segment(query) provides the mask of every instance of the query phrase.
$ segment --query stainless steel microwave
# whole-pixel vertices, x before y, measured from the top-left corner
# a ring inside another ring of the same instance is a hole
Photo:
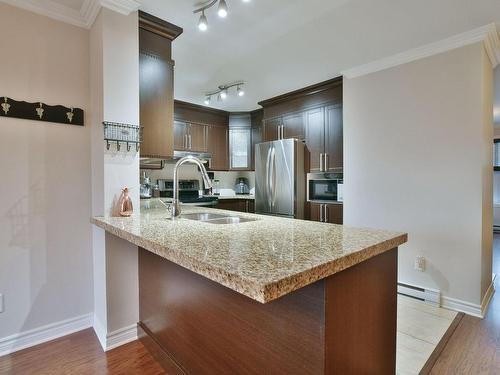
[[[341,174],[333,173],[309,173],[307,176],[307,201],[319,203],[334,203],[343,201],[343,180]]]

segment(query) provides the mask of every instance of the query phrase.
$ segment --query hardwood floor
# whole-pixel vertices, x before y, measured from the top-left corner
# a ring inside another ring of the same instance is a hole
[[[465,315],[434,365],[430,373],[431,375],[464,374],[478,375],[485,374],[500,374],[500,295],[496,292],[491,301],[485,319],[480,319]],[[500,235],[495,234],[494,239],[494,253],[493,272],[500,276]]]
[[[160,366],[138,340],[104,353],[92,328],[83,331],[0,358],[0,374],[19,375],[63,375],[67,374],[76,375],[120,375],[131,374],[155,375],[166,374]]]

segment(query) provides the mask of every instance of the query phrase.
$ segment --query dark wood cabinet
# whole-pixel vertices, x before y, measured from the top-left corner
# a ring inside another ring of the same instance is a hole
[[[229,170],[228,141],[228,128],[224,126],[215,126],[211,125],[207,127],[207,152],[211,153],[212,157],[210,166],[211,170]]]
[[[272,141],[280,139],[280,135],[281,127],[283,124],[282,118],[280,116],[279,118],[275,118],[266,120],[264,120],[263,126],[264,140],[265,142]]]
[[[309,152],[309,170],[312,172],[321,172],[323,162],[322,159],[324,151],[325,143],[324,108],[318,108],[316,109],[310,110],[305,113],[305,139],[307,148]]]
[[[283,127],[282,136],[284,139],[295,138],[301,140],[305,139],[305,112],[294,113],[289,115],[283,116]]]
[[[334,104],[336,105],[331,105],[325,108],[325,171],[330,172],[337,171],[343,168],[343,121],[342,104]]]
[[[174,121],[174,149],[180,151],[188,150],[189,151],[194,151],[203,152],[207,151],[207,126],[202,124],[198,124],[181,121]]]
[[[255,213],[255,204],[254,200],[246,199],[240,199],[236,198],[234,199],[220,199],[216,207],[218,209],[240,212],[249,213]]]
[[[188,127],[187,123],[178,121],[174,121],[174,149],[177,150],[182,151],[187,149],[187,138],[188,131],[187,127]]]
[[[140,11],[139,16],[139,89],[140,111],[140,123],[143,128],[143,140],[140,150],[140,156],[148,158],[169,158],[173,156],[174,143],[173,138],[173,127],[174,99],[173,95],[174,69],[174,62],[171,56],[172,41],[182,33],[182,28]]]
[[[191,123],[189,126],[188,142],[190,151],[207,152],[207,126],[200,124],[195,124]]]
[[[309,214],[309,219],[312,221],[324,222],[334,224],[343,224],[343,204],[326,204],[310,203]]]

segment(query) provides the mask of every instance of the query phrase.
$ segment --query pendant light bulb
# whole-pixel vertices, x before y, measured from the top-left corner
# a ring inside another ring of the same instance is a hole
[[[199,20],[198,27],[200,31],[206,31],[208,28],[208,22],[204,12],[204,10],[201,15]]]
[[[227,4],[225,0],[219,0],[218,13],[219,17],[224,18],[226,17],[228,13],[228,9]]]
[[[225,89],[221,91],[220,96],[222,100],[223,98],[223,100],[227,98],[227,89]]]
[[[238,85],[237,90],[238,96],[242,97],[243,95],[244,97],[245,93],[243,89],[239,86]]]

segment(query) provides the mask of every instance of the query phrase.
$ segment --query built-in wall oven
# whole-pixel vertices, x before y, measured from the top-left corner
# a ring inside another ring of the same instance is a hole
[[[343,177],[341,173],[309,173],[307,176],[307,199],[309,202],[324,203],[335,203],[343,201]]]

